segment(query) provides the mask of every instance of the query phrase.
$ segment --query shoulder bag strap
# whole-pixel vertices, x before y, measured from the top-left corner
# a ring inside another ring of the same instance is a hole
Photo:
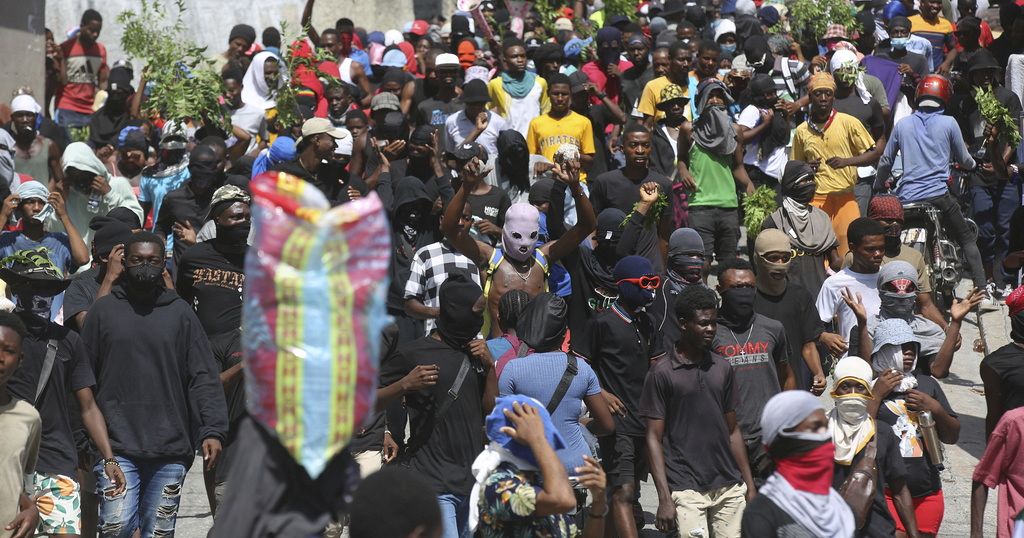
[[[434,427],[437,428],[444,416],[450,408],[453,403],[458,399],[459,393],[469,371],[471,366],[468,356],[464,356],[460,368],[451,388],[447,391],[446,395],[436,410],[434,414]]]
[[[546,407],[549,414],[553,414],[555,410],[561,402],[578,372],[578,366],[577,357],[572,352],[567,355],[567,365],[564,373],[549,402]]]
[[[56,339],[50,339],[47,343],[47,351],[44,360],[37,387],[33,401],[33,405],[36,405],[50,378],[55,360],[58,347]]]

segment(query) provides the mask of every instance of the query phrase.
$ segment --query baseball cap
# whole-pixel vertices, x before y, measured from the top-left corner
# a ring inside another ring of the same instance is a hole
[[[349,135],[347,131],[336,127],[326,118],[315,117],[304,121],[301,131],[302,135],[296,142],[297,144],[308,137],[320,134],[328,134],[336,139],[342,139]]]
[[[570,19],[563,17],[556,19],[554,26],[555,31],[573,31],[574,29],[572,21]]]
[[[686,101],[690,101],[685,91],[681,86],[674,84],[668,84],[661,92],[659,101],[655,107],[660,110],[664,110],[668,109],[671,102],[681,99]]]
[[[577,93],[585,90],[585,84],[591,81],[589,77],[581,71],[576,70],[568,76],[570,83],[571,93]]]
[[[487,85],[483,80],[476,79],[463,84],[461,99],[464,103],[470,104],[477,103],[485,103],[491,101],[488,91]]]
[[[457,56],[451,53],[443,53],[436,56],[435,61],[435,68],[448,67],[452,67],[461,68],[461,65]]]
[[[345,136],[337,140],[337,146],[334,153],[337,155],[347,156],[351,156],[353,151],[353,138],[348,130],[344,128],[339,128],[339,130],[344,132]]]
[[[382,67],[393,67],[400,68],[405,66],[407,62],[405,55],[398,49],[393,49],[386,52],[383,57],[381,64]]]
[[[483,162],[487,162],[487,153],[483,151],[481,146],[473,141],[468,143],[464,143],[456,146],[453,151],[447,153],[449,157],[459,161],[468,161],[474,157],[478,157]]]
[[[371,101],[371,111],[384,110],[392,110],[396,111],[400,110],[400,102],[397,96],[389,92],[381,92],[374,96]]]
[[[411,27],[408,32],[409,33],[418,36],[422,36],[426,35],[429,31],[430,27],[429,23],[424,20],[420,19],[412,22]]]

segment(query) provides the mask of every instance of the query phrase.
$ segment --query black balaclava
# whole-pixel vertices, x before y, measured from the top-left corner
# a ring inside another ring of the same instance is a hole
[[[745,329],[749,327],[754,313],[753,308],[756,292],[756,288],[752,287],[742,287],[738,288],[731,288],[721,292],[722,302],[719,312],[721,322],[731,329]]]
[[[815,195],[816,184],[814,180],[814,172],[810,165],[803,161],[797,161],[791,160],[786,164],[781,182],[781,190],[783,195],[792,199],[802,204],[809,204]]]
[[[223,172],[219,170],[216,162],[218,158],[216,151],[210,146],[201,143],[191,151],[188,168],[190,175],[189,182],[192,186],[193,191],[198,195],[210,194],[223,183]]]
[[[483,317],[482,312],[475,311],[474,307],[483,294],[479,285],[472,281],[468,275],[461,272],[456,272],[448,277],[441,285],[439,291],[439,315],[437,321],[437,329],[442,341],[454,349],[462,349],[477,336],[483,325]]]

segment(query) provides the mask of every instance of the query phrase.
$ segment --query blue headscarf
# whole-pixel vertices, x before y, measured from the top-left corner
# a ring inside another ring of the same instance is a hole
[[[498,398],[492,411],[486,418],[486,433],[490,440],[507,450],[513,455],[534,465],[538,463],[531,449],[527,446],[521,444],[500,429],[504,427],[514,427],[512,422],[504,413],[505,409],[513,413],[513,403],[532,406],[536,410],[544,425],[545,436],[553,449],[557,451],[567,447],[566,442],[555,426],[551,417],[542,403],[531,397],[520,395],[509,395]]]
[[[292,138],[283,136],[278,136],[267,152],[260,154],[253,163],[251,177],[253,178],[265,172],[271,167],[282,162],[291,161],[297,157],[295,142]]]

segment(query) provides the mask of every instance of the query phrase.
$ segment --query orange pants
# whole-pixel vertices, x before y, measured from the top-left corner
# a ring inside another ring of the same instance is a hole
[[[850,223],[860,217],[860,211],[854,193],[850,192],[823,194],[815,194],[810,205],[821,209],[831,217],[832,225],[838,240],[838,251],[840,258],[844,257],[849,250],[847,233]]]

